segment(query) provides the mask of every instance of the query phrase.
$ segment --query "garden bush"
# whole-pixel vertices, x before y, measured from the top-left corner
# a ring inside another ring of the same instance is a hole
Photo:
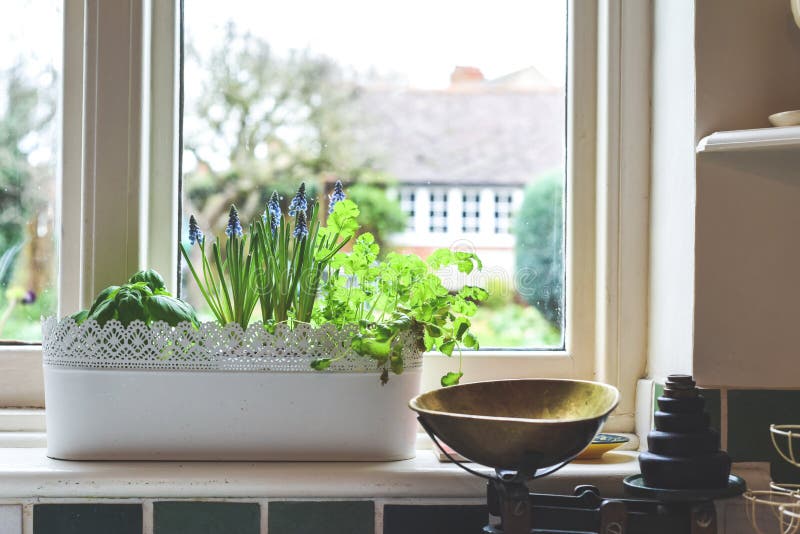
[[[564,183],[564,175],[562,169],[542,175],[526,187],[523,202],[515,217],[513,226],[516,239],[515,257],[516,269],[515,277],[518,292],[527,302],[539,310],[544,317],[554,326],[561,330],[563,322],[564,298],[564,205],[563,201]]]

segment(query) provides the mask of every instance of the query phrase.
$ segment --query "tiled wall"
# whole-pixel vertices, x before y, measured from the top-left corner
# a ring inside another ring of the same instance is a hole
[[[800,390],[736,389],[724,389],[703,389],[702,393],[706,400],[706,409],[710,414],[712,426],[721,432],[723,446],[729,453],[733,462],[770,462],[772,479],[776,482],[800,484],[800,468],[790,465],[780,457],[773,446],[769,430],[771,424],[800,424]],[[655,384],[653,394],[655,411],[655,400],[663,391],[663,385]],[[800,439],[795,445],[795,454],[800,453]]]
[[[0,534],[277,534],[480,534],[488,519],[486,507],[481,504],[428,504],[363,500],[333,501],[191,501],[105,501],[96,503],[54,502],[46,503],[0,504]]]

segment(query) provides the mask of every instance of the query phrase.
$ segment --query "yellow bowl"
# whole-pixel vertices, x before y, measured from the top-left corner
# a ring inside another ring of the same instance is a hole
[[[620,435],[600,433],[596,436],[588,447],[576,457],[577,460],[590,460],[599,459],[603,454],[619,447],[630,440],[629,438]]]

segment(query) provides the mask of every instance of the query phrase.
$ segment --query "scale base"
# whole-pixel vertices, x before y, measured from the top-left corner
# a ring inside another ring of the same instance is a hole
[[[484,534],[680,534],[718,534],[714,499],[739,495],[744,489],[744,482],[738,477],[733,476],[729,487],[724,490],[669,490],[665,491],[639,487],[633,491],[651,492],[644,498],[605,499],[601,497],[598,489],[588,485],[575,487],[574,495],[556,495],[527,492],[527,498],[516,491],[504,491],[502,482],[492,480],[487,487],[487,500],[492,522],[482,530]],[[626,489],[632,483],[626,479]]]

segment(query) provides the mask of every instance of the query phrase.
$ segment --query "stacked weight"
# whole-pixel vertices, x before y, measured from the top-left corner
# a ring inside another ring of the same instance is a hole
[[[727,487],[731,464],[728,454],[720,449],[720,437],[717,431],[709,427],[709,416],[704,410],[705,400],[696,387],[691,375],[670,375],[665,385],[664,395],[657,399],[659,409],[655,414],[655,429],[648,434],[648,452],[640,453],[639,460],[644,483],[649,487],[671,489],[710,489]]]

